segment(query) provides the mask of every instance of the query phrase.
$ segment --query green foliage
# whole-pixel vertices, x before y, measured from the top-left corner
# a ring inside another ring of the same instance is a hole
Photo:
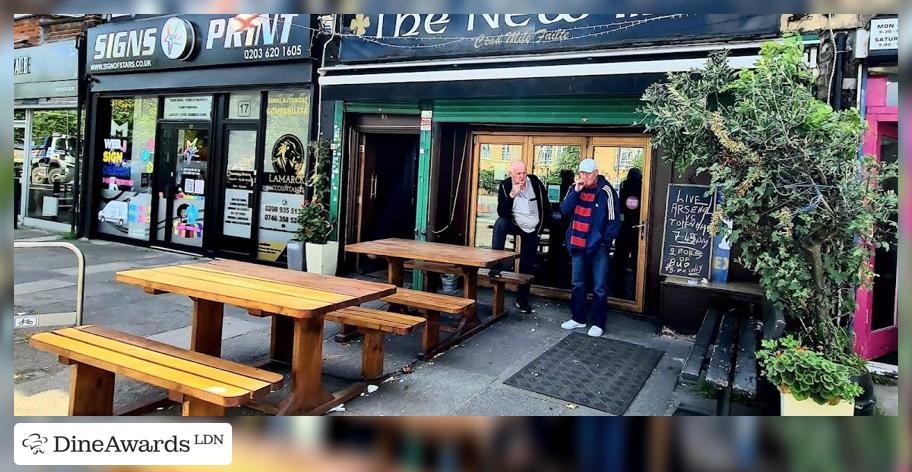
[[[850,379],[852,373],[850,368],[827,359],[822,353],[802,347],[800,342],[790,335],[776,340],[768,339],[762,341],[762,349],[757,351],[757,358],[767,379],[786,393],[790,393],[798,400],[811,399],[820,404],[835,404],[841,400],[850,401],[863,393],[863,389]]]
[[[479,172],[479,188],[488,193],[492,195],[496,193],[498,188],[499,182],[495,177],[494,173],[494,169],[481,169]]]
[[[312,191],[310,199],[305,201],[297,215],[296,221],[298,228],[295,239],[305,243],[326,244],[333,225],[329,218],[328,208],[325,202],[329,194],[331,157],[330,144],[324,140],[308,142],[307,149],[313,161],[313,168],[307,184]]]
[[[707,381],[701,377],[696,385],[696,392],[700,397],[709,399],[713,399],[717,398],[720,393],[718,389]]]
[[[835,111],[814,97],[799,36],[789,35],[781,41],[764,43],[756,69],[735,71],[728,65],[726,53],[712,54],[703,70],[669,74],[666,82],[651,85],[642,96],[645,121],[656,145],[664,148],[664,158],[682,171],[689,168],[710,174],[713,190],[721,190],[724,197],[714,216],[714,232],[722,215],[734,221],[734,227],[719,229],[741,250],[741,264],[758,274],[768,300],[799,322],[801,338],[836,362],[851,362],[852,343],[847,331],[855,310],[855,289],[870,283],[874,275],[868,262],[876,247],[886,247],[895,234],[897,226],[890,219],[897,209],[896,193],[883,191],[881,182],[896,175],[896,165],[880,165],[872,157],[857,158],[865,126],[857,110]]]

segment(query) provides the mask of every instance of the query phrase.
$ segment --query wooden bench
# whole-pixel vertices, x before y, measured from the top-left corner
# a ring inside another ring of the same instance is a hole
[[[524,285],[529,284],[533,281],[534,276],[520,273],[505,271],[501,271],[499,277],[490,277],[490,269],[480,269],[478,273],[480,280],[486,281],[493,286],[493,301],[492,312],[494,317],[501,316],[504,312],[504,304],[506,288],[506,284]]]
[[[530,284],[535,277],[531,275],[507,271],[501,271],[499,277],[490,277],[490,269],[479,269],[478,274],[479,280],[484,281],[491,284],[493,288],[492,307],[492,316],[498,317],[505,313],[505,301],[506,285],[509,284],[521,285]],[[408,261],[404,263],[404,267],[411,269],[416,269],[434,273],[443,273],[459,275],[464,275],[462,269],[453,265],[422,261]],[[426,283],[427,291],[432,292],[436,292],[436,287],[428,280]]]
[[[425,357],[439,347],[439,334],[442,329],[440,322],[440,313],[462,317],[461,326],[465,321],[465,317],[471,313],[470,308],[474,307],[475,301],[469,299],[434,293],[398,288],[396,293],[382,298],[381,300],[391,304],[391,309],[395,311],[403,307],[410,307],[415,309],[426,321],[422,338],[422,349]]]
[[[236,407],[281,387],[283,383],[282,375],[200,353],[179,348],[147,339],[108,329],[90,325],[34,334],[30,340],[30,346],[59,355],[60,362],[71,365],[72,376],[71,380],[69,412],[71,416],[97,415],[108,416],[113,415],[114,374],[122,375],[169,391],[169,397],[181,399],[183,416],[222,416],[228,407]]]
[[[739,308],[733,308],[723,311],[713,306],[707,311],[681,373],[681,379],[686,383],[698,383],[701,379],[721,393],[717,406],[716,415],[728,415],[732,393],[746,399],[756,398],[758,366],[756,359],[756,351],[761,334],[762,322],[742,314]]]
[[[361,307],[350,307],[325,314],[325,320],[337,322],[345,326],[356,327],[364,333],[362,349],[362,378],[366,380],[376,379],[382,376],[384,360],[384,334],[388,333],[400,335],[407,335],[420,326],[425,324],[425,319],[419,317]]]

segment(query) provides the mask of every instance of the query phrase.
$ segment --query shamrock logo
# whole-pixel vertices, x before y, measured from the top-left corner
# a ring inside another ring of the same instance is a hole
[[[371,26],[370,18],[362,14],[356,14],[355,18],[352,19],[350,25],[350,29],[355,35],[359,36],[363,36],[366,32],[367,28]]]

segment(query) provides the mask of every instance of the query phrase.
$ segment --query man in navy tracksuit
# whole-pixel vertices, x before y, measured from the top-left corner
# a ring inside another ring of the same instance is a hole
[[[561,325],[563,329],[585,328],[587,319],[586,298],[588,290],[587,280],[591,278],[593,295],[591,324],[588,336],[599,337],[603,333],[606,321],[606,309],[610,270],[610,249],[621,228],[620,206],[616,191],[604,177],[599,175],[596,163],[591,157],[580,162],[578,177],[561,204],[561,212],[565,215],[572,215],[572,222],[567,232],[566,244],[572,258],[572,282],[571,305],[572,318]]]

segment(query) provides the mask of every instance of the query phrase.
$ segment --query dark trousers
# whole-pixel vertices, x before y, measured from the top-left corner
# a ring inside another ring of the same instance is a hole
[[[492,248],[496,250],[503,250],[505,246],[506,238],[508,234],[521,237],[520,256],[519,273],[533,275],[534,264],[536,259],[538,246],[540,237],[536,232],[526,233],[512,221],[505,218],[499,217],[496,221],[494,227],[492,244]],[[517,286],[517,302],[521,304],[528,304],[529,300],[530,284]],[[512,267],[502,265],[495,268],[504,271],[511,271]]]
[[[587,293],[591,290],[593,295],[591,310],[591,324],[604,329],[606,322],[607,293],[610,276],[610,259],[608,246],[603,246],[590,250],[580,250],[571,254],[572,262],[572,280],[571,307],[572,319],[579,323],[587,324]]]

